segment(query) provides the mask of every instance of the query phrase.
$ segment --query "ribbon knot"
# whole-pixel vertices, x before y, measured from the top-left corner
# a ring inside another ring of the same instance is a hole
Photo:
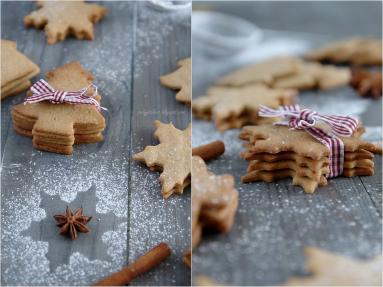
[[[259,115],[263,117],[280,117],[284,119],[283,121],[274,124],[288,126],[292,129],[304,130],[320,142],[328,147],[330,154],[330,171],[327,177],[334,177],[343,173],[344,153],[344,146],[342,141],[338,136],[347,137],[351,137],[358,125],[357,119],[349,116],[325,115],[320,114],[315,111],[308,109],[302,109],[302,111],[298,105],[294,105],[290,106],[282,106],[277,109],[272,109],[265,106],[260,106],[259,111]],[[316,126],[317,122],[324,124],[323,128]]]
[[[53,93],[53,97],[51,101],[52,103],[56,103],[58,104],[63,103],[65,102],[65,98],[67,94],[66,92],[60,91],[56,91]]]
[[[45,81],[46,80],[41,79],[34,84],[30,89],[32,93],[32,96],[26,98],[23,104],[30,103],[35,103],[43,101],[48,101],[54,104],[61,104],[65,103],[72,104],[79,104],[92,105],[99,109],[107,110],[105,108],[101,107],[99,102],[94,98],[97,94],[97,88],[93,83],[86,87],[77,91],[64,91],[56,90]],[[86,94],[93,89],[92,95]]]
[[[289,121],[289,126],[290,128],[299,129],[304,129],[308,127],[311,127],[315,125],[316,121],[315,115],[317,115],[317,112],[308,109],[304,109],[300,111],[296,117],[292,117]]]

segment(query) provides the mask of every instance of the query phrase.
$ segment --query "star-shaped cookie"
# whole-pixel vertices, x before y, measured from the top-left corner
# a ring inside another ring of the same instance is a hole
[[[209,88],[206,95],[193,100],[192,109],[196,117],[209,120],[212,119],[220,131],[232,128],[238,128],[248,124],[270,123],[276,119],[262,118],[258,116],[259,106],[264,105],[275,109],[281,105],[289,105],[294,103],[297,94],[297,90],[281,89],[271,89],[264,85],[258,84],[241,87],[226,87],[214,86]]]
[[[162,193],[164,198],[167,198],[174,193],[182,194],[184,188],[190,184],[191,164],[191,124],[184,130],[176,129],[173,124],[165,124],[157,120],[153,123],[157,128],[154,134],[154,137],[159,140],[160,144],[155,146],[148,146],[141,152],[134,155],[133,159],[143,162],[152,170],[157,170],[162,171],[159,179],[162,185]]]
[[[322,47],[317,48],[305,55],[305,59],[306,58],[310,60],[321,61],[325,61],[335,63],[350,63],[354,65],[382,65],[382,39],[354,37],[356,38],[342,39],[342,40],[330,43]]]
[[[359,260],[346,257],[313,247],[304,248],[307,256],[307,268],[310,273],[312,273],[312,276],[303,278],[293,277],[288,280],[286,285],[291,286],[382,286],[382,256],[380,255],[371,260]]]
[[[349,68],[344,68],[328,65],[324,65],[317,63],[312,63],[304,61],[299,58],[286,57],[276,57],[247,66],[228,74],[217,81],[217,85],[228,86],[244,86],[258,83],[266,85],[273,88],[283,88],[303,90],[319,88],[325,90],[348,84],[351,76]]]
[[[102,19],[106,14],[107,10],[103,7],[95,4],[84,3],[84,1],[76,0],[78,1],[36,1],[39,9],[24,17],[24,23],[27,27],[44,28],[48,44],[52,44],[65,39],[68,34],[72,35],[79,39],[84,39],[91,40],[94,38],[93,31],[93,23],[95,23]]]
[[[240,86],[252,84],[257,83],[263,83],[269,85],[271,85],[275,79],[281,77],[289,75],[296,73],[299,69],[300,62],[297,58],[282,56],[284,57],[276,57],[257,63],[250,65],[235,71],[226,75],[218,80],[217,83],[218,85],[231,86]]]
[[[329,156],[330,152],[326,146],[317,140],[307,132],[303,130],[292,130],[285,126],[278,126],[267,124],[266,125],[252,126],[245,126],[240,133],[240,138],[249,142],[248,151],[256,153],[263,153],[276,154],[282,152],[295,152],[297,155],[311,158],[315,160],[319,160]],[[356,152],[362,150],[373,152],[375,148],[374,144],[364,141],[357,137],[353,136],[349,137],[341,137],[344,144],[344,148],[345,152]]]
[[[190,106],[191,98],[191,58],[188,58],[181,60],[177,63],[179,68],[175,71],[169,74],[160,77],[160,82],[165,86],[172,89],[179,90],[179,91],[176,95],[176,100]]]
[[[318,88],[322,90],[326,90],[341,86],[344,86],[348,84],[351,78],[351,71],[347,68],[341,68],[336,66],[330,65],[324,65],[317,63],[312,63],[303,61],[299,61],[299,69],[296,73],[275,79],[274,84],[273,82],[272,87],[277,88],[288,88],[301,90],[312,89]]]

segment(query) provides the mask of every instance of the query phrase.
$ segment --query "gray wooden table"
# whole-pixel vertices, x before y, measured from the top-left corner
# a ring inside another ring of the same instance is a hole
[[[171,246],[173,253],[167,261],[135,281],[131,285],[190,285],[190,271],[182,262],[182,256],[190,245],[190,189],[186,189],[183,195],[164,200],[161,195],[157,172],[151,172],[145,166],[132,161],[132,154],[142,150],[146,145],[155,144],[153,121],[173,122],[176,127],[185,128],[190,120],[190,110],[174,100],[175,93],[159,85],[159,76],[175,69],[177,60],[190,56],[190,11],[176,12],[163,12],[155,10],[146,3],[128,2],[106,2],[101,4],[108,8],[108,15],[103,21],[95,26],[95,41],[81,41],[70,39],[52,46],[47,45],[43,31],[24,28],[22,18],[36,7],[32,2],[1,2],[1,38],[17,41],[18,48],[41,67],[41,78],[46,72],[72,60],[77,60],[96,76],[95,83],[103,96],[102,103],[108,110],[104,113],[107,123],[103,143],[76,146],[73,155],[65,156],[34,150],[30,139],[16,134],[12,128],[10,113],[12,106],[23,101],[23,94],[4,100],[1,106],[1,158],[2,162],[1,181],[2,266],[1,271],[1,285],[87,285],[131,262],[157,243],[164,241]],[[89,225],[91,232],[73,241],[59,235],[51,215],[64,212],[66,205],[74,209],[83,205],[85,214],[94,216]]]
[[[304,270],[305,257],[303,251],[305,246],[314,246],[353,257],[366,259],[382,252],[382,157],[377,155],[375,161],[375,175],[370,177],[338,178],[330,180],[328,186],[320,188],[312,195],[304,193],[301,187],[292,186],[290,178],[272,183],[256,182],[248,184],[241,183],[240,177],[245,174],[248,163],[238,155],[243,149],[241,142],[238,138],[239,128],[219,133],[211,122],[201,121],[193,118],[193,147],[218,139],[224,140],[226,147],[225,154],[208,164],[209,169],[218,174],[229,173],[234,175],[239,196],[239,204],[232,231],[227,234],[211,234],[204,236],[201,242],[193,252],[193,282],[197,283],[198,276],[207,276],[219,284],[238,285],[279,285],[286,281],[289,276],[306,274]],[[312,47],[334,39],[330,36],[266,30],[264,34],[264,46],[253,49],[254,53],[244,52],[246,56],[240,55],[221,58],[206,54],[200,44],[193,42],[193,98],[198,97],[221,75],[251,61],[258,60],[257,55],[272,55],[272,53],[289,53],[297,55]],[[381,140],[382,134],[382,100],[361,99],[349,86],[330,91],[307,91],[300,94],[299,104],[322,112],[348,114],[359,117],[367,127],[366,139]],[[273,42],[279,46],[271,48]]]

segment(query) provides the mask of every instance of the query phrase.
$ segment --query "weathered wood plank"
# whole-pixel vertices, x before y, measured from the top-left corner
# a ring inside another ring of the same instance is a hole
[[[154,128],[153,121],[159,120],[165,123],[172,122],[178,129],[185,129],[190,121],[190,109],[175,101],[175,92],[161,86],[159,80],[160,75],[171,72],[176,69],[177,61],[190,55],[190,11],[178,12],[161,12],[148,7],[146,3],[138,3],[135,46],[134,51],[134,71],[132,117],[132,135],[131,140],[132,154],[143,150],[145,146],[159,144],[153,137]],[[173,251],[170,259],[145,277],[134,282],[134,285],[144,285],[148,282],[157,285],[190,285],[190,270],[182,262],[183,255],[190,246],[190,188],[185,189],[183,195],[174,195],[166,200],[162,198],[160,184],[158,178],[160,173],[150,171],[142,164],[133,162],[130,174],[131,180],[129,214],[130,218],[129,251],[129,261],[161,241],[167,242]]]
[[[380,156],[376,156],[375,163],[375,165],[377,168],[375,172],[374,176],[368,177],[360,177],[360,180],[369,195],[374,206],[380,214],[380,218],[382,215],[382,189],[383,191],[382,184],[382,157]],[[370,205],[369,208],[372,208],[372,205]]]
[[[164,114],[163,120],[173,120],[176,125],[184,127],[190,119],[189,110],[174,101],[174,93],[159,86],[158,75],[173,70],[177,57],[190,56],[190,18],[180,25],[180,29],[172,28],[165,41],[179,40],[177,45],[150,46],[153,40],[147,37],[145,53],[140,53],[141,47],[135,45],[137,2],[103,2],[108,9],[108,15],[103,21],[95,26],[95,41],[81,41],[70,39],[52,46],[46,45],[44,33],[33,29],[24,29],[21,18],[35,8],[32,2],[2,2],[2,36],[17,41],[19,49],[39,65],[43,74],[69,61],[78,60],[96,76],[95,83],[103,96],[102,103],[109,110],[104,113],[107,123],[103,143],[76,146],[73,156],[65,156],[37,151],[32,148],[31,140],[16,134],[12,129],[10,121],[10,110],[13,105],[22,101],[24,94],[2,101],[2,172],[1,176],[2,222],[2,285],[88,285],[131,261],[151,247],[152,243],[164,240],[169,242],[175,251],[170,261],[139,280],[141,285],[168,284],[189,284],[190,273],[181,262],[181,255],[188,245],[190,203],[188,190],[184,196],[165,202],[160,196],[158,184],[147,191],[150,195],[141,197],[140,186],[130,183],[131,167],[138,168],[137,164],[131,162],[130,143],[137,144],[135,135],[131,134],[132,120],[135,124],[135,133],[146,134],[147,143],[153,140],[151,120],[143,126],[142,117],[147,112],[156,111]],[[91,232],[87,235],[82,234],[73,242],[57,234],[52,215],[64,211],[66,204],[73,208],[84,206],[84,213],[95,216],[89,224]],[[135,88],[135,95],[140,99],[133,99],[133,64],[142,65],[145,58],[139,57],[149,51],[153,52],[155,64],[142,70],[138,78],[144,91]],[[142,222],[142,209],[158,210],[160,216],[145,218],[146,222]],[[133,103],[150,103],[140,108],[140,114],[132,115]],[[149,172],[141,166],[134,174],[137,178],[146,177]],[[150,234],[147,246],[138,235]],[[161,32],[162,26],[156,26],[157,31],[152,32],[154,37]],[[148,33],[145,26],[141,25],[138,33]],[[140,4],[140,14],[150,8]],[[168,27],[174,24],[178,22],[169,18]],[[159,19],[168,18],[166,14],[158,14]],[[146,94],[153,100],[146,101],[142,96]],[[159,227],[161,232],[149,229],[151,224],[153,228]],[[136,52],[138,57],[133,63],[133,56]],[[152,173],[154,184],[156,175]]]
[[[1,17],[2,24],[1,35],[1,39],[6,39],[14,41],[18,40],[17,41],[17,46],[19,50],[24,50],[26,41],[25,35],[26,33],[24,28],[22,24],[22,19],[15,19],[14,14],[8,12],[15,7],[15,4],[10,2],[2,2]],[[6,139],[9,132],[10,131],[11,119],[9,116],[10,112],[10,108],[21,100],[23,96],[15,96],[10,98],[9,98],[1,103],[1,154],[3,155],[4,148]],[[21,15],[26,15],[30,11],[32,7],[32,3],[22,3],[24,4],[17,7],[18,12]],[[38,61],[38,57],[35,55],[29,54],[25,51],[26,55],[32,59],[36,64]]]

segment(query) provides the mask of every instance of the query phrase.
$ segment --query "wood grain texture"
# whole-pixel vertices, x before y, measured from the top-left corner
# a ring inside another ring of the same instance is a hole
[[[133,98],[131,119],[132,129],[131,138],[132,154],[143,150],[146,145],[157,145],[158,141],[153,136],[155,129],[153,122],[157,120],[166,123],[172,122],[177,129],[185,129],[190,122],[191,116],[189,108],[175,101],[175,92],[161,86],[159,80],[160,75],[166,74],[175,70],[177,66],[177,61],[190,56],[190,18],[168,14],[166,20],[157,12],[153,11],[149,13],[142,4],[137,6],[137,31],[135,41],[135,51],[133,62],[135,68],[133,82]],[[129,245],[129,261],[133,260],[149,246],[153,246],[162,241],[168,242],[172,250],[172,254],[169,260],[154,272],[149,272],[145,278],[139,278],[132,284],[145,285],[147,281],[157,285],[191,285],[190,271],[182,261],[183,254],[187,251],[190,245],[190,188],[185,189],[183,195],[173,195],[167,200],[163,199],[160,190],[159,173],[151,171],[141,163],[133,162],[131,171],[129,207],[130,212]],[[156,29],[164,29],[160,34],[166,36],[161,40],[157,40]],[[156,42],[155,47],[144,45],[148,41]],[[162,51],[160,55],[155,54],[157,50]],[[170,273],[171,266],[177,266]],[[152,29],[156,32],[146,32]]]
[[[239,204],[233,228],[228,234],[207,234],[193,252],[193,283],[198,283],[199,276],[208,276],[216,283],[226,285],[279,285],[286,281],[289,276],[307,274],[304,270],[305,257],[303,251],[305,246],[315,246],[357,258],[366,259],[382,252],[382,213],[381,209],[382,191],[382,157],[377,155],[375,161],[375,175],[370,177],[338,178],[330,180],[328,186],[320,188],[312,195],[305,194],[300,187],[292,186],[290,178],[272,183],[256,182],[248,184],[241,183],[240,177],[246,173],[247,163],[238,155],[243,148],[238,138],[239,130],[235,129],[219,133],[212,123],[193,118],[193,147],[216,140],[223,140],[225,144],[225,153],[216,160],[209,162],[208,168],[218,174],[229,173],[234,175],[239,196]],[[254,54],[248,51],[241,55],[221,58],[203,52],[200,43],[193,42],[193,98],[202,95],[208,86],[214,83],[218,77],[250,61],[258,61],[257,54],[268,55],[274,50],[283,50],[287,53],[300,54],[303,50],[291,43],[303,43],[306,48],[314,47],[336,38],[331,36],[322,36],[290,32],[265,31],[263,40],[270,49],[266,51],[253,48]],[[344,87],[329,91],[307,91],[300,94],[299,99],[300,105],[322,111],[359,115],[366,126],[381,127],[382,115],[382,99],[377,101],[361,99],[351,88]],[[245,15],[259,4],[264,6],[268,3],[246,3],[245,8],[233,8],[234,13]],[[280,10],[271,19],[274,26],[278,23],[278,13],[285,13]],[[220,10],[230,13],[230,3],[225,3]],[[215,4],[197,3],[198,7],[213,8]],[[279,43],[280,47],[272,47],[271,43]],[[279,29],[290,30],[287,24]]]
[[[132,284],[149,285],[190,285],[190,270],[183,265],[181,257],[189,244],[190,224],[190,202],[188,189],[182,196],[166,201],[162,199],[158,182],[158,174],[131,160],[132,148],[136,151],[154,142],[152,120],[172,121],[177,127],[185,127],[190,120],[190,110],[174,101],[175,93],[160,86],[158,76],[173,70],[179,58],[190,56],[190,13],[175,17],[167,13],[154,10],[147,3],[121,2],[100,3],[108,8],[108,16],[94,27],[95,41],[80,41],[70,38],[55,45],[47,45],[44,32],[23,27],[22,18],[36,7],[33,2],[2,2],[2,38],[16,41],[19,49],[41,67],[41,73],[37,78],[41,78],[46,72],[72,60],[79,60],[83,66],[95,75],[95,83],[103,97],[102,104],[109,110],[104,113],[107,123],[103,143],[76,146],[72,156],[63,156],[34,150],[30,139],[16,134],[12,128],[10,113],[12,106],[22,101],[24,93],[8,99],[2,102],[1,133],[2,171],[1,175],[2,229],[2,285],[88,285],[129,263],[161,241],[168,242],[173,251],[171,258]],[[78,239],[73,242],[57,234],[52,215],[64,212],[66,204],[74,209],[83,205],[85,214],[94,216],[89,225],[91,231],[88,235],[80,234]],[[161,22],[162,26],[152,24],[149,31],[145,21],[151,21],[152,17]],[[138,181],[133,182],[133,178],[148,178],[148,183],[144,186]],[[138,39],[150,35],[154,38]]]

